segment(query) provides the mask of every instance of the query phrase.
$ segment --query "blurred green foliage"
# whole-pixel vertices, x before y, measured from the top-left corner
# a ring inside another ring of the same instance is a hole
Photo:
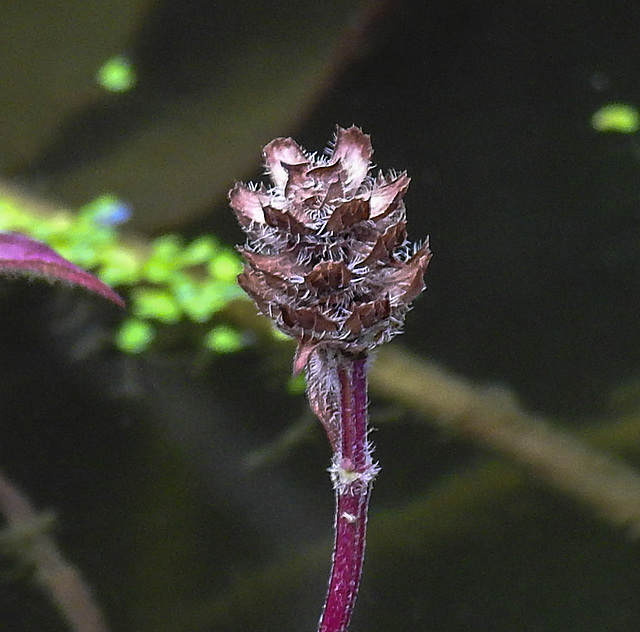
[[[99,85],[109,92],[119,93],[128,91],[135,86],[137,79],[135,69],[130,60],[125,55],[118,55],[108,59],[98,70],[96,74],[96,79]]]
[[[592,117],[591,122],[592,127],[597,131],[602,132],[635,133],[640,129],[640,114],[636,108],[630,105],[618,103],[612,103],[604,106],[595,112]]]
[[[146,248],[123,239],[119,228],[129,217],[129,208],[113,195],[103,195],[85,205],[75,215],[64,210],[50,214],[35,214],[11,197],[0,197],[0,230],[21,232],[44,242],[78,266],[94,271],[101,280],[128,294],[128,310],[130,314],[121,324],[115,336],[115,344],[126,353],[141,353],[154,341],[158,325],[172,325],[188,320],[198,323],[212,323],[212,327],[205,334],[202,341],[205,348],[217,353],[232,353],[246,345],[246,337],[229,325],[213,322],[216,316],[233,300],[247,297],[236,284],[236,277],[243,267],[235,250],[220,244],[213,235],[204,235],[188,241],[175,234],[162,235],[152,240]]]

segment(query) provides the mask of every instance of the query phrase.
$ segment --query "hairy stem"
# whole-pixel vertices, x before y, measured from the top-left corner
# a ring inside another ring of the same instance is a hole
[[[368,441],[366,355],[351,356],[344,353],[336,368],[340,392],[340,437],[331,470],[336,496],[335,537],[331,572],[326,600],[318,628],[319,632],[345,632],[348,627],[359,586],[363,562],[369,497],[373,481],[378,469],[371,459],[371,447]]]

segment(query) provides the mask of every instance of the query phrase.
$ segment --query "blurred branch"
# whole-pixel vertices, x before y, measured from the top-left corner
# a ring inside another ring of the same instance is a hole
[[[520,407],[513,394],[505,389],[481,387],[391,346],[380,352],[371,374],[371,387],[379,395],[390,398],[424,414],[446,431],[470,440],[503,456],[538,481],[542,482],[583,504],[610,524],[627,529],[631,537],[640,537],[640,475],[621,461],[589,445],[579,437],[553,426],[542,418],[526,412]]]
[[[317,422],[311,413],[303,418],[287,427],[274,441],[266,443],[258,449],[248,453],[244,460],[243,465],[248,471],[257,470],[282,461],[285,456],[291,452],[293,448],[298,446],[307,439],[313,436],[313,431]]]
[[[27,560],[35,569],[35,578],[42,590],[56,606],[73,632],[108,632],[107,625],[90,589],[77,570],[65,560],[52,537],[48,533],[51,523],[51,516],[43,515],[35,510],[27,497],[0,473],[0,511],[6,516],[7,526],[1,534],[0,545],[14,549],[17,555]]]

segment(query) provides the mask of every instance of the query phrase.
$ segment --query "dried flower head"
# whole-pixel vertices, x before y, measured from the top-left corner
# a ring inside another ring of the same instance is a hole
[[[262,313],[270,317],[279,329],[299,342],[293,370],[300,371],[316,350],[340,350],[355,354],[367,352],[399,333],[411,301],[424,289],[423,276],[431,255],[427,242],[417,246],[407,240],[403,198],[410,181],[406,173],[370,176],[372,148],[369,136],[356,127],[337,129],[335,141],[327,156],[315,156],[304,151],[290,138],[278,138],[266,145],[263,151],[266,170],[273,184],[270,188],[237,183],[229,193],[230,203],[247,237],[247,244],[239,249],[246,261],[245,269],[238,277],[239,284],[253,299]]]

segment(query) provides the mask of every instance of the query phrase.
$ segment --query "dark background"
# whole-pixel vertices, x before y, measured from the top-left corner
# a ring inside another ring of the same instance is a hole
[[[640,105],[640,6],[630,2],[432,2],[338,3],[202,2],[112,2],[90,10],[80,3],[61,2],[34,12],[29,3],[6,2],[0,10],[8,39],[24,48],[0,47],[0,68],[8,83],[0,105],[3,178],[53,200],[76,206],[110,190],[133,205],[131,228],[144,234],[214,232],[231,245],[243,239],[224,200],[233,179],[260,179],[260,147],[275,135],[292,135],[309,150],[322,150],[337,125],[357,124],[372,136],[378,168],[407,170],[413,179],[406,198],[411,239],[430,235],[434,257],[427,274],[428,291],[410,314],[400,344],[469,378],[510,386],[526,406],[574,429],[612,412],[612,393],[637,382],[640,359],[638,338],[640,286],[640,158],[637,135],[596,133],[590,116],[607,102]],[[307,415],[304,399],[286,394],[288,358],[256,347],[200,365],[198,349],[155,349],[138,358],[123,357],[107,342],[121,315],[78,292],[17,282],[3,285],[0,320],[0,467],[41,506],[55,510],[60,545],[93,586],[115,631],[314,630],[328,573],[332,496],[325,470],[330,454],[319,429],[310,430],[305,440],[262,471],[246,469],[245,458]],[[640,623],[638,547],[566,500],[534,485],[470,516],[452,505],[447,535],[437,538],[403,531],[400,516],[449,476],[492,457],[440,433],[373,395],[371,410],[381,471],[373,499],[370,548],[352,630],[632,631]],[[57,632],[65,626],[13,559],[6,558],[0,580],[0,630]],[[133,92],[111,96],[91,84],[97,64],[120,51],[131,55],[140,77]]]

